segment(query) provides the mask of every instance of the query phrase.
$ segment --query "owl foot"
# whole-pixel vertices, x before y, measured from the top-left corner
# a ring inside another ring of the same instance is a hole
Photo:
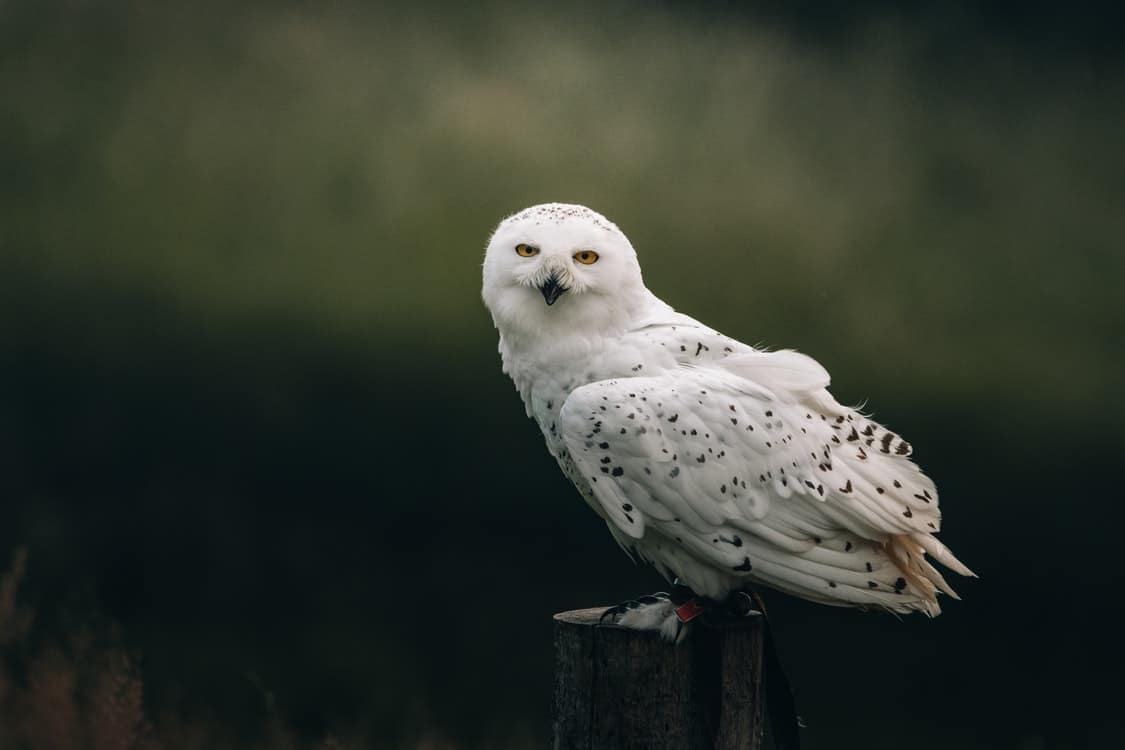
[[[763,610],[760,601],[753,592],[735,591],[722,602],[696,596],[688,587],[676,585],[671,594],[660,592],[630,600],[609,608],[601,615],[600,622],[634,629],[658,631],[665,640],[677,643],[682,642],[690,633],[690,623],[698,617],[709,626],[738,621],[748,617],[763,616]]]
[[[743,591],[735,591],[730,594],[724,602],[710,602],[706,610],[706,619],[708,623],[714,624],[741,620],[745,618],[763,616],[765,611],[759,599],[753,592]]]
[[[689,631],[687,623],[677,612],[681,605],[677,605],[666,591],[639,597],[609,608],[601,615],[601,622],[638,630],[650,630],[659,632],[662,638],[671,642],[679,643],[686,637]]]

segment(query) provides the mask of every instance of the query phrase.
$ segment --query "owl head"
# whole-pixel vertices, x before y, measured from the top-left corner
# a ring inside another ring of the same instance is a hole
[[[633,246],[616,225],[600,214],[581,205],[550,203],[532,206],[502,221],[490,238],[484,259],[482,297],[501,333],[602,333],[626,326],[649,298]]]

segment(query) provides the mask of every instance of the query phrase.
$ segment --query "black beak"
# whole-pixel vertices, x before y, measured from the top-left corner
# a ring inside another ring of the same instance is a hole
[[[556,275],[552,274],[543,284],[540,289],[545,301],[548,306],[553,305],[555,302],[567,289],[559,283]]]

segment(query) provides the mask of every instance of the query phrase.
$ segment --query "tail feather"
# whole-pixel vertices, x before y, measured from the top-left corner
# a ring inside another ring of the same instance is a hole
[[[941,542],[935,537],[927,533],[916,533],[911,536],[927,553],[944,566],[963,576],[977,578],[976,574],[955,557],[953,553]]]
[[[929,553],[940,563],[961,575],[974,576],[972,572],[958,560],[947,548],[931,535],[923,533],[917,533],[912,535],[898,535],[890,537],[883,545],[885,552],[914,590],[925,599],[936,604],[938,590],[960,601],[960,598],[938,570],[926,560],[925,554]]]

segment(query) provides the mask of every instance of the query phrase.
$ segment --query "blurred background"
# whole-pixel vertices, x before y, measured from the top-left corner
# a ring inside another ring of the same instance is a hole
[[[837,398],[866,407],[908,438],[942,491],[946,542],[979,574],[936,621],[832,610],[766,592],[812,747],[1045,748],[1122,746],[1119,546],[1125,367],[1125,67],[1118,14],[1081,4],[962,3],[908,11],[891,2],[550,4],[190,3],[4,0],[0,7],[0,562],[0,745],[67,748],[117,731],[118,747],[541,748],[549,742],[552,612],[619,601],[663,586],[654,572],[631,565],[554,465],[499,364],[493,326],[479,299],[479,267],[488,234],[505,214],[544,200],[586,203],[615,220],[637,246],[650,288],[680,309],[744,341],[810,352],[833,373]]]

